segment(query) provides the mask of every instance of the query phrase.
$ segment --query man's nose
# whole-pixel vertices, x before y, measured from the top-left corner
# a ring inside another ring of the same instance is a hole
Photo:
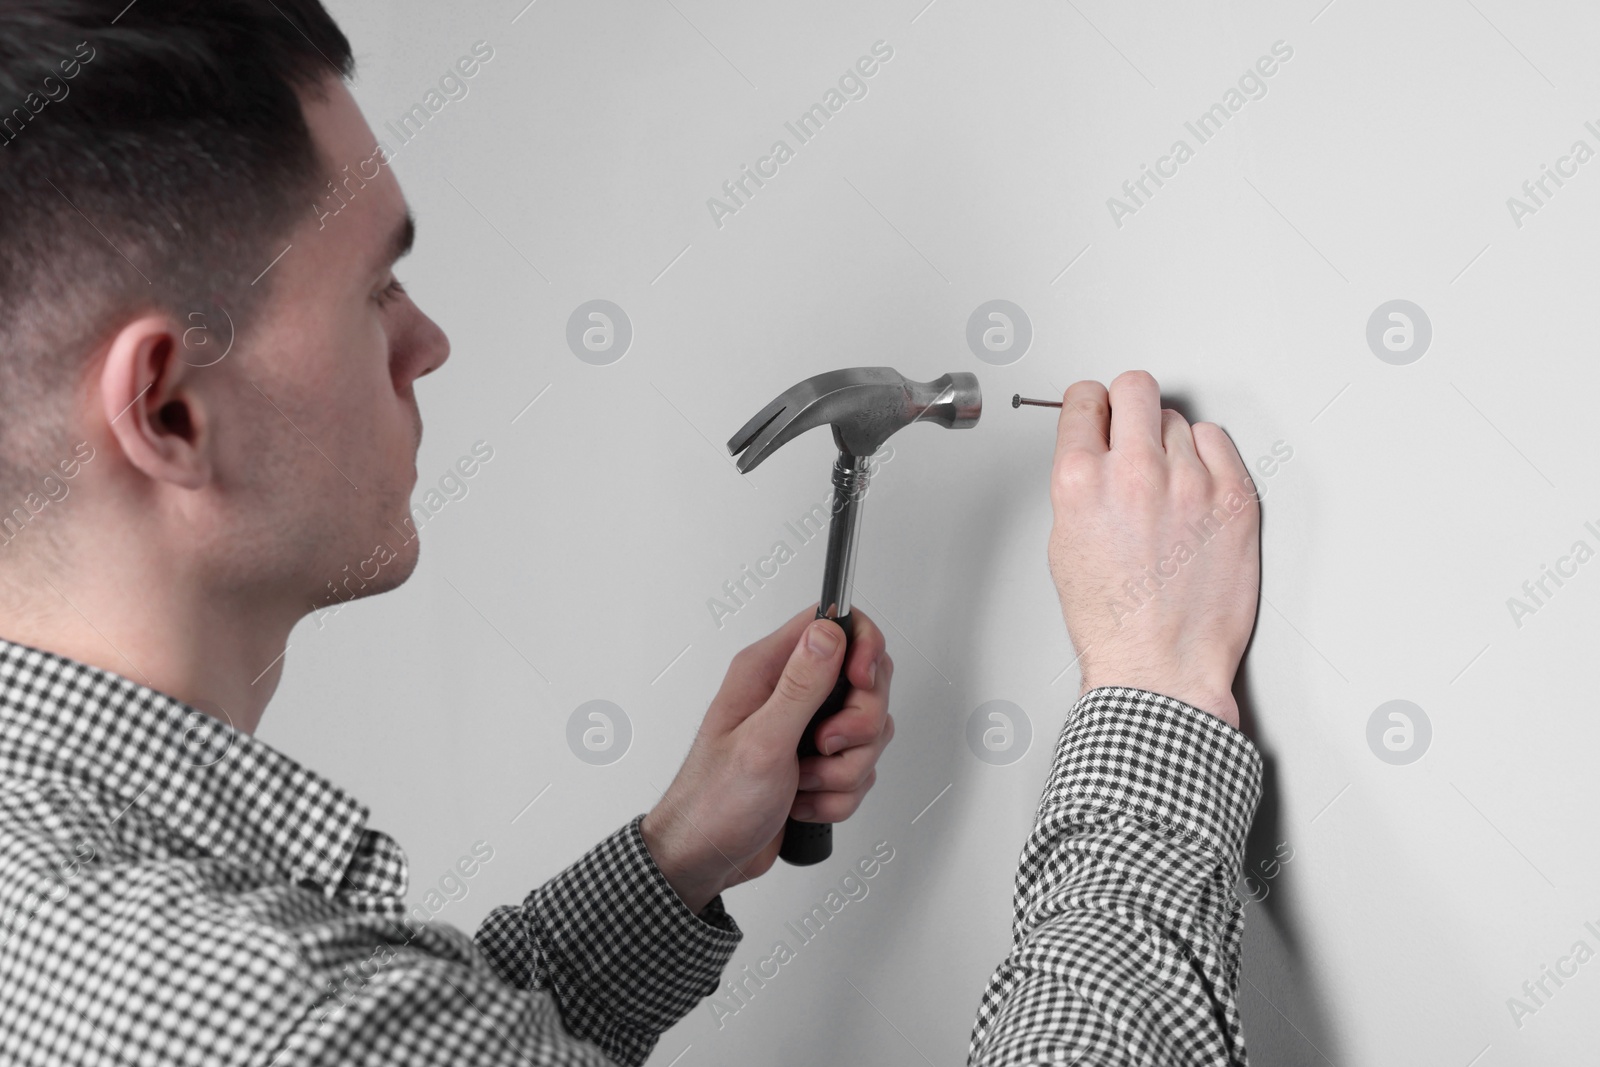
[[[419,372],[419,376],[432,372],[444,364],[451,354],[451,346],[448,335],[430,318],[423,314],[425,337],[425,348],[427,355],[424,364],[424,369]]]
[[[411,338],[412,350],[409,365],[410,375],[408,381],[427,375],[443,365],[451,353],[450,341],[441,327],[425,314],[417,311],[418,321]]]

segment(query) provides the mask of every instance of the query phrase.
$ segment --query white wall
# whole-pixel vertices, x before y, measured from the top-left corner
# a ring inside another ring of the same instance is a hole
[[[380,135],[480,39],[495,55],[394,162],[421,227],[401,277],[454,340],[453,362],[418,389],[427,423],[418,496],[479,440],[495,456],[425,528],[423,565],[405,589],[296,629],[284,682],[261,736],[351,787],[410,851],[415,899],[479,838],[496,857],[439,917],[471,928],[493,904],[515,900],[653,801],[671,777],[731,656],[817,596],[823,547],[814,542],[719,630],[706,602],[826,494],[832,443],[819,430],[741,478],[721,444],[773,394],[822,369],[887,363],[916,378],[976,370],[989,407],[974,431],[907,430],[868,499],[857,599],[890,633],[898,730],[869,803],[837,833],[833,862],[780,870],[727,896],[747,936],[734,965],[753,963],[878,840],[895,850],[870,890],[722,1027],[704,1006],[663,1039],[653,1064],[960,1063],[983,982],[1008,945],[1011,875],[1077,679],[1044,559],[1054,413],[1009,407],[1008,398],[1147,367],[1191,417],[1221,421],[1249,462],[1285,445],[1293,457],[1265,479],[1264,605],[1244,675],[1250,718],[1271,769],[1249,856],[1253,867],[1293,851],[1248,910],[1242,1005],[1257,1064],[1549,1064],[1593,1056],[1600,962],[1587,962],[1519,1025],[1507,1002],[1581,940],[1600,951],[1600,861],[1592,844],[1600,741],[1593,699],[1600,563],[1590,563],[1518,621],[1506,601],[1580,539],[1600,549],[1600,465],[1593,459],[1600,161],[1591,161],[1518,225],[1506,201],[1580,139],[1600,151],[1599,15],[1574,0],[1525,5],[1503,0],[1193,4],[900,2],[756,5],[710,0],[569,1],[337,4],[359,55],[358,97]],[[895,53],[817,137],[719,228],[705,202],[776,139],[879,39]],[[964,340],[969,314],[996,297],[1021,305],[1035,331],[1030,351],[1007,367],[979,362]],[[1032,722],[1032,747],[1009,767],[980,763],[965,742],[967,716],[992,698],[1016,702]],[[567,716],[591,698],[617,702],[635,731],[625,759],[596,768],[568,751]],[[635,336],[621,361],[594,367],[567,349],[567,317],[595,297],[625,308]],[[1391,366],[1367,346],[1368,316],[1393,298],[1424,308],[1434,337],[1420,361]],[[1392,698],[1424,708],[1434,734],[1423,759],[1391,766],[1368,747],[1368,718]],[[1184,128],[1281,40],[1293,55],[1207,144]],[[1195,156],[1119,226],[1106,202],[1181,137]]]

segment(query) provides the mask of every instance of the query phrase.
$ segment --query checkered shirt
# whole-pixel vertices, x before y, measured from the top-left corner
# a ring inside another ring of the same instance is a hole
[[[113,673],[0,639],[0,1064],[56,1067],[117,1064],[276,1065],[642,1065],[661,1033],[711,992],[742,935],[717,898],[697,917],[678,899],[645,849],[637,817],[518,905],[498,908],[475,936],[406,915],[406,859],[393,839],[366,826],[368,809],[333,785],[269,747],[194,708]]]
[[[1233,890],[1241,874],[1244,840],[1260,794],[1261,756],[1242,733],[1213,716],[1165,696],[1132,688],[1098,688],[1080,698],[1060,733],[1054,763],[1015,877],[1013,949],[993,974],[980,1005],[969,1048],[969,1067],[1074,1064],[1098,1067],[1192,1067],[1248,1064],[1236,1005],[1243,906]]]

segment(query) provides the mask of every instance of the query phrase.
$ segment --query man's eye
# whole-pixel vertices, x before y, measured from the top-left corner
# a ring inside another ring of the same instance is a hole
[[[405,289],[398,279],[394,279],[378,293],[376,298],[380,306],[386,305],[406,293]]]

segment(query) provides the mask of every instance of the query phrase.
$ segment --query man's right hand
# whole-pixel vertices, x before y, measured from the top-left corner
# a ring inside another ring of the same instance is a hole
[[[1049,542],[1049,560],[1071,640],[1078,652],[1084,692],[1103,686],[1135,687],[1174,698],[1240,725],[1231,685],[1254,625],[1259,585],[1259,510],[1254,485],[1230,438],[1214,423],[1190,424],[1174,410],[1162,410],[1157,382],[1145,371],[1129,371],[1114,379],[1109,390],[1095,381],[1077,382],[1064,393],[1051,486],[1054,522]]]
[[[697,913],[719,892],[765,873],[777,860],[787,820],[836,823],[851,817],[875,782],[877,762],[895,729],[887,708],[894,666],[881,631],[859,608],[852,609],[853,631],[846,664],[845,635],[836,621],[817,619],[815,603],[791,618],[783,627],[735,655],[722,686],[707,711],[694,744],[672,784],[641,825],[641,833],[660,870],[690,910]],[[833,689],[842,666],[851,682],[843,708],[818,725],[816,741],[822,755],[797,758],[796,748],[812,717]],[[822,647],[811,644],[813,635],[823,639]]]

